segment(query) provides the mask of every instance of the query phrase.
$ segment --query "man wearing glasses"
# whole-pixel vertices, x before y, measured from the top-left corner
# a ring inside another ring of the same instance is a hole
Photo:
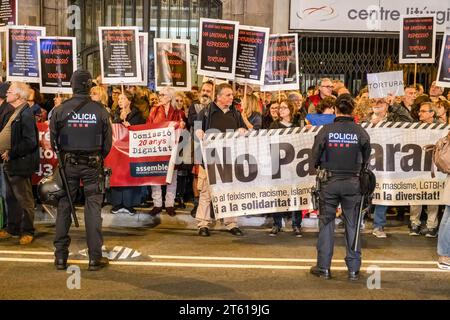
[[[319,93],[316,95],[311,96],[306,99],[304,105],[304,109],[309,113],[316,113],[316,108],[320,102],[321,101],[327,97],[332,96],[333,88],[334,88],[333,83],[329,78],[324,78],[319,81]]]
[[[427,216],[426,228],[421,229],[421,222],[420,218],[422,210],[421,204],[416,206],[410,206],[410,215],[411,229],[409,235],[414,236],[425,235],[425,237],[433,238],[437,237],[438,229],[438,205],[427,205]],[[421,123],[425,123],[429,124],[438,123],[436,119],[437,113],[435,106],[432,102],[425,102],[420,105],[419,115],[419,119]]]

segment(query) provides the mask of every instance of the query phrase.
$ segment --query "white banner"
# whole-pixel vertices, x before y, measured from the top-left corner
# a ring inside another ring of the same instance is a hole
[[[367,74],[368,85],[369,93],[369,98],[384,98],[390,96],[403,96],[404,92],[403,71],[395,71],[391,72],[385,72],[381,73]]]
[[[379,0],[375,1],[371,0],[350,1],[346,0],[290,0],[290,30],[297,30],[324,31],[335,31],[344,32],[348,31],[361,32],[377,31],[382,32],[400,32],[400,26],[399,22],[402,15],[431,15],[436,14],[437,32],[445,32],[445,26],[450,23],[450,5],[449,1],[437,0],[410,0],[406,3],[402,1]]]
[[[168,127],[166,128],[155,129],[136,131],[130,131],[129,142],[129,158],[140,158],[162,156],[170,156],[173,152],[174,147],[177,143],[174,127]]]
[[[205,163],[212,192],[214,210],[218,218],[311,209],[311,198],[310,191],[315,183],[315,171],[312,156],[312,147],[315,135],[322,127],[314,127],[310,130],[297,128],[254,132],[243,138],[234,133],[208,135],[203,142],[203,158]],[[435,124],[430,125],[418,123],[381,123],[374,127],[365,128],[371,137],[372,151],[370,165],[377,177],[377,187],[375,191],[373,203],[387,205],[410,205],[443,204],[442,194],[446,175],[438,173],[436,178],[431,178],[431,153],[423,150],[424,146],[435,142],[448,133],[449,127],[445,125]]]

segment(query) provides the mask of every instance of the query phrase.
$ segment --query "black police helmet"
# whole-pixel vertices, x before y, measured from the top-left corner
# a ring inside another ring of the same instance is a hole
[[[40,201],[44,204],[53,206],[57,207],[60,199],[66,195],[66,192],[63,186],[62,180],[60,176],[59,170],[60,169],[56,168],[52,176],[44,177],[39,183],[37,187],[37,191]]]
[[[71,85],[74,94],[88,94],[92,86],[92,77],[89,71],[81,69],[79,69],[74,72],[71,79]]]

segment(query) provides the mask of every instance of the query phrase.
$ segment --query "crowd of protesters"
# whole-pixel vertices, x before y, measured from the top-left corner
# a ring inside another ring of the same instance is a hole
[[[320,80],[316,86],[309,87],[305,95],[298,91],[280,92],[257,92],[249,85],[245,91],[243,86],[236,85],[231,92],[232,104],[230,110],[225,108],[224,113],[236,111],[242,124],[237,127],[247,130],[274,129],[323,125],[334,122],[334,102],[339,95],[350,93],[342,81],[325,78]],[[194,123],[205,108],[212,102],[217,100],[225,89],[217,90],[211,82],[205,82],[200,87],[194,86],[191,91],[178,92],[168,87],[156,93],[144,87],[133,86],[117,87],[103,84],[98,76],[90,93],[91,99],[101,103],[110,113],[112,123],[117,123],[127,127],[146,123],[155,124],[165,121],[175,121],[179,128],[193,131]],[[369,98],[368,88],[362,88],[355,96],[356,107],[354,111],[354,118],[357,123],[368,122],[375,124],[385,121],[399,122],[450,123],[450,91],[446,91],[433,82],[428,93],[423,92],[423,85],[406,86],[404,96],[373,99]],[[185,207],[184,201],[193,200],[194,208],[190,214],[199,221],[198,212],[201,191],[198,186],[207,184],[202,168],[189,162],[177,166],[170,184],[163,188],[159,186],[139,187],[115,187],[110,189],[105,201],[112,206],[111,214],[124,213],[134,215],[138,206],[153,206],[150,215],[162,214],[163,210],[170,216],[176,216],[176,207]],[[0,86],[0,139],[8,139],[11,135],[11,118],[16,119],[19,109],[24,117],[28,114],[32,114],[36,122],[46,122],[51,118],[54,108],[58,108],[71,95],[42,95],[37,88],[19,83],[8,84],[3,82]],[[22,180],[17,181],[9,179],[7,174],[7,198],[15,198],[14,204],[22,202],[25,220],[22,224],[27,229],[21,230],[2,231],[0,238],[6,238],[12,235],[22,236],[21,243],[31,243],[34,231],[32,227],[33,215],[30,209],[31,201],[28,197],[30,186]],[[443,208],[438,206],[411,206],[409,210],[410,214],[410,236],[438,237],[439,215]],[[379,238],[387,238],[385,230],[387,211],[392,210],[400,212],[405,208],[391,208],[377,204],[373,211],[373,235]],[[317,212],[291,212],[293,234],[298,237],[302,236],[301,230],[302,216],[317,214]],[[276,236],[282,229],[283,214],[273,214],[273,227],[269,235]],[[439,254],[448,259],[450,243],[450,231],[445,232],[446,245],[440,245]],[[441,225],[448,230],[450,226],[450,207],[446,206]],[[3,161],[7,161],[15,146],[6,147],[0,146]],[[230,229],[234,235],[243,235],[242,231],[238,229],[237,222],[233,221]],[[423,212],[427,214],[426,224],[422,229],[421,216]],[[29,191],[20,194],[17,189],[19,185]],[[199,234],[203,236],[210,236],[204,229]],[[17,221],[14,228],[20,228],[21,221]],[[23,109],[25,105],[30,108],[24,115]],[[206,225],[199,223],[199,230]],[[163,189],[165,189],[165,198],[163,202]],[[227,97],[221,97],[225,102]],[[30,137],[31,141],[37,137]]]

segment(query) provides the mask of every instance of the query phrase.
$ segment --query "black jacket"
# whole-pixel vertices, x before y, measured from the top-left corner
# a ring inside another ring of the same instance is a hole
[[[8,163],[8,171],[11,176],[31,177],[34,172],[38,170],[39,166],[39,135],[34,116],[27,104],[20,112],[12,123],[11,126],[11,150],[9,154],[10,160]]]
[[[59,107],[54,112],[50,122],[50,131],[52,148],[55,148],[55,140],[58,142],[61,152],[87,153],[100,153],[103,157],[107,156],[112,146],[112,131],[109,112],[100,103],[92,101],[87,94],[75,94],[72,99],[67,100]],[[88,99],[88,101],[77,114],[73,112],[77,107]],[[64,119],[70,114],[69,120],[63,125]]]
[[[0,132],[6,124],[10,117],[13,113],[15,109],[8,103],[7,104],[6,99],[0,106]]]
[[[214,113],[218,112],[222,112],[222,110],[215,104],[217,103],[212,102],[212,103],[202,110],[200,112],[197,117],[197,120],[202,122],[202,129],[205,133],[208,129],[211,129],[211,120],[214,115]],[[234,127],[247,129],[244,123],[241,114],[233,105],[229,107],[229,108],[232,113],[235,122],[235,126],[230,126],[230,128]]]
[[[330,171],[358,173],[368,162],[370,157],[371,151],[370,137],[366,131],[360,126],[354,123],[353,117],[337,117],[334,122],[323,127],[316,136],[312,151],[312,154],[316,168],[320,166],[323,169],[327,169]]]

